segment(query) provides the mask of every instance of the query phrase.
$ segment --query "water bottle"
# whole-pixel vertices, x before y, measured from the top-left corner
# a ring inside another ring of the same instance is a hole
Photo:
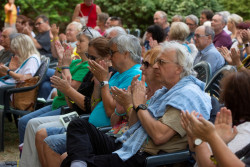
[[[21,14],[20,13],[20,6],[17,6],[17,15]]]

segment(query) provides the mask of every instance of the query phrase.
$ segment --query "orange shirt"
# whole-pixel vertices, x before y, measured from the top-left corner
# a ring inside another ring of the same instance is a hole
[[[11,6],[8,2],[4,7],[5,11],[5,15],[6,15],[5,19],[5,23],[9,23],[11,25],[16,23],[17,14],[17,10],[15,4],[13,4],[13,8],[12,11],[10,11],[8,10],[12,7]]]

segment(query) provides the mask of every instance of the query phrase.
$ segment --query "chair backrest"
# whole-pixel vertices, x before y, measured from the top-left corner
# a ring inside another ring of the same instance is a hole
[[[197,78],[202,81],[206,83],[206,86],[210,80],[211,76],[211,68],[209,63],[204,61],[203,61],[199,63],[194,66],[193,68],[197,73]]]
[[[39,68],[35,74],[34,76],[39,76],[39,80],[37,84],[38,85],[42,82],[46,75],[47,70],[49,66],[50,59],[47,57],[46,57],[41,60],[42,62]]]
[[[210,96],[214,96],[218,98],[219,100],[220,88],[220,82],[222,78],[223,78],[226,73],[235,72],[237,71],[235,67],[230,65],[227,65],[223,67],[217,71],[207,85],[205,89],[205,93],[206,92],[210,93]]]

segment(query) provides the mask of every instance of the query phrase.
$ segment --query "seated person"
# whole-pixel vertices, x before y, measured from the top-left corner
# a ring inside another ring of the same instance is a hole
[[[63,74],[67,80],[74,89],[78,89],[85,75],[88,73],[89,69],[87,68],[88,64],[88,59],[85,54],[88,48],[88,44],[90,39],[88,36],[89,34],[90,36],[89,31],[86,36],[84,32],[79,34],[78,39],[79,39],[77,52],[81,57],[81,59],[73,60],[71,62],[71,50],[69,49],[65,51],[61,49],[58,53],[60,56],[59,61],[55,75],[61,77]],[[47,116],[60,115],[61,111],[61,106],[63,106],[67,105],[64,94],[62,92],[58,91],[58,95],[53,101],[52,105],[49,105],[42,108],[38,110],[28,114],[20,118],[18,125],[20,144],[23,143],[24,138],[24,134],[26,126],[29,120],[36,117],[42,117]]]
[[[18,81],[23,81],[30,78],[34,76],[34,75],[38,69],[41,63],[40,59],[40,55],[36,48],[35,47],[32,41],[27,35],[21,34],[16,33],[11,41],[10,49],[14,52],[15,56],[13,57],[12,64],[12,68],[11,69],[8,67],[4,65],[0,65],[0,72],[5,75],[0,80],[0,86],[9,85],[14,85]],[[9,79],[5,80],[5,77]],[[22,45],[25,43],[27,45]],[[15,70],[10,70],[14,68]]]
[[[46,131],[48,135],[53,133],[51,133],[52,128],[47,128],[46,130],[42,130],[38,131],[36,137],[36,141],[41,141],[36,143],[37,148],[43,145],[43,150],[40,149],[43,153],[43,155],[46,159],[44,161],[43,166],[53,166],[54,162],[60,161],[60,155],[66,151],[66,135],[64,132],[67,130],[64,128],[62,129],[56,128],[57,132],[47,137],[44,141],[38,140],[38,136],[41,140],[42,136],[46,136]],[[120,112],[123,113],[130,110],[132,107],[131,95],[130,92],[116,87],[112,87],[111,90],[113,98],[116,100],[116,111],[111,116],[111,123],[114,128],[114,130],[110,132],[114,135],[121,134],[125,131],[126,127],[128,127],[128,123],[127,118],[122,119],[124,116],[124,114],[119,114]],[[162,87],[161,80],[160,76],[156,76],[153,69],[153,65],[155,61],[156,57],[157,57],[161,50],[159,47],[155,47],[146,54],[146,57],[140,69],[142,70],[142,74],[145,75],[147,86],[147,92],[146,92],[148,100],[153,96],[154,92]],[[123,111],[117,111],[119,110],[118,105],[120,105]],[[121,127],[125,130],[120,130]],[[114,131],[120,131],[118,132],[112,132]],[[40,154],[39,151],[38,149],[38,153]],[[56,134],[58,135],[53,135]]]
[[[11,52],[10,48],[11,40],[10,36],[12,36],[10,35],[16,33],[16,30],[14,28],[8,27],[10,28],[5,28],[1,34],[0,39],[0,44],[1,44],[3,48],[2,51],[0,48],[0,64],[5,64],[10,62],[12,56],[13,56],[15,55]]]
[[[73,49],[71,50],[76,49],[77,37],[76,37],[79,32],[81,31],[82,27],[83,26],[79,23],[77,22],[73,22],[69,24],[68,25],[66,29],[66,37],[67,41],[64,44],[65,47],[70,47]],[[50,79],[54,74],[55,72],[55,70],[51,68],[49,68],[46,73],[46,76],[41,85],[39,90],[39,94],[38,96],[42,98],[47,99],[52,89]],[[57,60],[59,59],[58,54],[56,50],[56,48],[62,48],[62,44],[59,41],[59,36],[58,38],[59,31],[59,27],[58,27],[54,24],[53,23],[51,30],[53,37],[51,40],[51,46],[52,56]],[[78,58],[80,59],[79,55],[76,53]]]
[[[164,87],[156,92],[150,101],[147,109],[146,105],[146,98],[145,77],[143,76],[141,82],[135,78],[131,84],[132,101],[135,109],[131,109],[127,114],[131,123],[130,129],[115,141],[115,139],[106,135],[99,131],[85,120],[78,119],[71,122],[68,127],[67,132],[67,152],[68,156],[62,161],[61,167],[81,164],[81,166],[131,166],[144,166],[145,158],[150,155],[158,154],[160,150],[166,152],[172,152],[185,149],[187,145],[187,140],[185,131],[181,126],[181,121],[180,114],[181,110],[188,111],[198,110],[203,115],[205,119],[209,118],[211,108],[211,99],[204,91],[204,83],[192,76],[195,73],[192,68],[192,60],[185,47],[175,42],[163,43],[162,51],[153,66],[155,73],[161,77]]]
[[[249,148],[250,141],[249,134],[250,136],[250,116],[249,109],[250,105],[249,101],[250,91],[250,70],[242,70],[244,71],[229,74],[222,79],[221,84],[222,89],[220,96],[220,101],[225,104],[226,107],[222,108],[217,115],[216,120],[214,125],[206,121],[201,117],[197,119],[196,116],[197,115],[194,111],[191,115],[187,113],[182,113],[182,122],[183,126],[187,132],[189,139],[189,145],[191,151],[195,151],[196,155],[195,157],[198,166],[211,167],[213,166],[232,167],[250,166],[250,153],[249,155],[250,147]],[[194,141],[200,138],[200,142],[194,147]],[[209,158],[213,156],[213,159]],[[211,148],[210,150],[209,145]]]

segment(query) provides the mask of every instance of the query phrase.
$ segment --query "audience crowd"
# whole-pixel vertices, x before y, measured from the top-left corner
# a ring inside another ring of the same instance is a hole
[[[175,15],[170,19],[165,11],[156,11],[152,17],[152,24],[146,30],[142,38],[129,34],[130,32],[124,29],[122,18],[103,13],[100,6],[94,4],[92,0],[85,0],[81,3],[76,5],[72,18],[72,22],[68,23],[65,33],[59,28],[60,23],[50,25],[49,18],[44,15],[39,15],[33,20],[23,15],[17,15],[16,7],[13,0],[9,0],[5,7],[6,18],[4,27],[1,32],[0,43],[0,86],[12,85],[30,78],[34,76],[42,61],[41,57],[48,57],[51,63],[44,79],[39,88],[38,96],[52,102],[18,119],[20,159],[19,167],[55,167],[118,166],[144,166],[149,156],[180,151],[189,149],[191,154],[189,161],[176,164],[183,166],[213,166],[232,167],[250,166],[250,102],[250,21],[245,21],[241,16],[224,11],[215,13],[205,8],[198,17],[191,13],[187,16]],[[212,80],[224,66],[230,65],[236,72],[224,73],[220,85],[220,97],[216,98],[204,90],[207,85],[198,78],[200,72],[193,69],[202,62],[207,63]],[[212,110],[216,112],[215,122],[209,121]],[[217,109],[211,99],[215,99],[221,108]],[[100,128],[109,126],[109,131],[104,133]],[[77,118],[73,118],[73,114],[77,114]]]

